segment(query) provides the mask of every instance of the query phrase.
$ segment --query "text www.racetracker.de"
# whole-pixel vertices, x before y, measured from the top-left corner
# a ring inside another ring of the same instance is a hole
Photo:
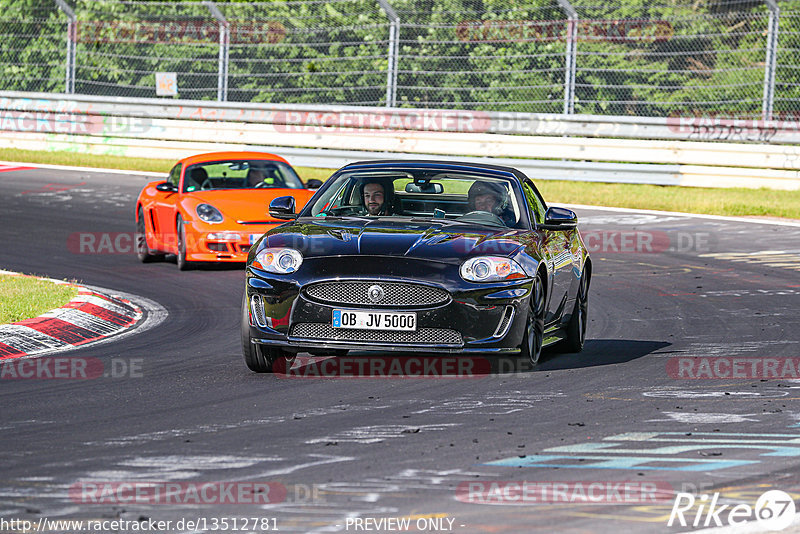
[[[201,517],[189,519],[167,520],[162,521],[151,519],[134,520],[114,519],[62,520],[49,519],[45,517],[37,520],[11,519],[0,518],[0,531],[43,532],[57,532],[61,533],[84,532],[179,532],[200,530],[229,531],[278,531],[277,518],[265,517]]]

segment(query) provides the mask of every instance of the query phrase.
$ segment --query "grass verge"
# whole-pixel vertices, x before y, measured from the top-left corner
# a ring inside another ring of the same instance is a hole
[[[45,312],[64,305],[77,295],[78,289],[74,287],[66,286],[28,276],[6,275],[0,275],[0,324],[11,323],[38,316]]]
[[[720,215],[733,216],[764,216],[800,219],[800,191],[782,191],[778,190],[733,188],[727,189],[582,182],[538,180],[536,183],[548,204],[568,203]],[[14,149],[0,149],[0,160],[117,169],[136,171],[168,172],[174,164],[174,160],[155,160],[114,156],[89,155],[69,152],[45,152]],[[304,180],[315,179],[324,180],[332,174],[333,169],[295,167],[298,173]]]

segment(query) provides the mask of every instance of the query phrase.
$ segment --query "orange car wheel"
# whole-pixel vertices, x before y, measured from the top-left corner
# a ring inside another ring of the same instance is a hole
[[[176,231],[178,242],[178,246],[177,263],[179,270],[184,271],[190,270],[193,266],[193,262],[186,260],[186,243],[187,243],[184,223],[181,216],[179,215],[176,222]]]
[[[163,259],[164,255],[153,252],[148,245],[147,240],[144,215],[142,207],[139,207],[137,214],[136,233],[136,250],[138,259],[142,262],[146,263],[157,260]]]

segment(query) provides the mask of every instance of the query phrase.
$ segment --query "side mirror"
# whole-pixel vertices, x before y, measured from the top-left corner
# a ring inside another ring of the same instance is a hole
[[[305,185],[307,189],[317,189],[323,185],[322,181],[318,179],[311,179],[307,181]]]
[[[269,205],[269,214],[272,218],[282,220],[293,220],[297,218],[295,211],[295,199],[291,196],[282,196],[273,199]]]
[[[156,186],[157,191],[164,192],[177,192],[177,188],[171,183],[166,181],[158,184]]]
[[[574,212],[568,209],[560,207],[550,207],[546,212],[544,226],[553,229],[567,229],[577,227],[578,218]]]

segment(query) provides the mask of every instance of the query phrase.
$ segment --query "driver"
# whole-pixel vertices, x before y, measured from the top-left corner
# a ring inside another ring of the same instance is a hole
[[[468,192],[468,212],[475,211],[481,211],[490,213],[499,217],[507,224],[513,224],[512,218],[507,210],[508,206],[508,194],[506,188],[498,182],[477,181],[473,183]]]
[[[251,188],[264,187],[268,184],[265,183],[265,175],[263,171],[259,169],[249,168],[247,175],[247,187]]]
[[[189,179],[186,184],[185,189],[187,191],[200,190],[208,178],[208,174],[206,170],[202,167],[195,167],[190,170]]]
[[[390,215],[392,211],[392,207],[394,195],[393,186],[388,186],[384,181],[368,180],[361,185],[361,197],[369,215]]]

